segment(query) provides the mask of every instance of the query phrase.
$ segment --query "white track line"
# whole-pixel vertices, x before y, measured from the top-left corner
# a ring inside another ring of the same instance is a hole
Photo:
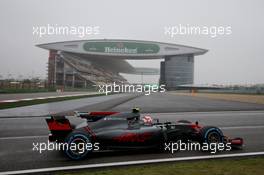
[[[231,129],[229,130],[236,129],[255,129],[264,128],[264,125],[259,125],[255,126],[233,126],[227,127],[229,126],[225,127],[220,127],[220,129],[226,130]]]
[[[170,162],[196,160],[214,159],[223,158],[240,157],[251,156],[264,155],[264,152],[250,152],[248,153],[226,154],[220,155],[197,156],[186,157],[172,158],[156,159],[144,160],[132,161],[122,162],[104,163],[94,164],[84,165],[70,166],[56,167],[46,168],[34,169],[24,170],[12,171],[0,172],[0,175],[4,175],[9,174],[9,175],[31,173],[39,173],[55,171],[70,170],[84,169],[93,168],[112,167],[117,166],[126,166],[130,165],[147,164],[153,163]]]

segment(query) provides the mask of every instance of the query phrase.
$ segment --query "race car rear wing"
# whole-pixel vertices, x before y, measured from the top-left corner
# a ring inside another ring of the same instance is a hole
[[[54,141],[63,141],[63,140],[68,134],[69,133],[74,129],[67,118],[64,117],[66,116],[51,116],[47,118],[46,117],[46,121],[48,125],[48,127],[50,131],[49,137],[49,141],[53,142]]]
[[[50,131],[70,131],[74,128],[72,128],[70,123],[68,119],[65,118],[65,116],[51,116],[47,118],[46,117],[46,121],[48,125]]]

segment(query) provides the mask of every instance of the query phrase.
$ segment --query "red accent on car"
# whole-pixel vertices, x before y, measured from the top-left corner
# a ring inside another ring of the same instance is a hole
[[[66,119],[62,121],[58,121],[53,119],[47,119],[48,126],[50,131],[55,131],[53,130],[59,131],[57,130],[63,131],[67,131],[72,130],[72,128],[70,124],[69,120]]]
[[[241,138],[235,138],[230,140],[232,146],[233,145],[243,145],[243,139]]]
[[[120,142],[144,142],[152,136],[152,133],[151,132],[148,132],[144,133],[126,133],[119,136],[113,138],[113,140]]]
[[[90,112],[90,114],[88,115],[95,116],[101,116],[101,115],[105,116],[115,114],[120,112],[118,112],[104,111],[102,112]]]
[[[83,128],[89,133],[90,135],[91,133],[92,138],[95,139],[96,137],[95,133],[87,126]]]
[[[203,127],[194,123],[193,122],[190,126],[192,127],[190,128],[197,129],[201,129]]]

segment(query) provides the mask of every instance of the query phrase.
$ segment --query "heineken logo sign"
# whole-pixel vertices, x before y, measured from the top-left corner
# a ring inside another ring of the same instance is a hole
[[[105,47],[105,53],[120,53],[133,54],[137,54],[138,53],[137,48],[133,49],[131,49],[124,47],[126,48],[122,48],[112,47],[114,48],[109,47]]]
[[[88,42],[83,45],[84,50],[90,52],[105,53],[124,54],[151,54],[158,53],[160,48],[159,47],[157,44],[142,43],[132,42]]]

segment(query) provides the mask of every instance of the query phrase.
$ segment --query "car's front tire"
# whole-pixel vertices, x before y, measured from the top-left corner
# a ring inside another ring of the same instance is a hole
[[[215,144],[215,145],[217,148],[217,144],[224,143],[224,136],[222,132],[219,128],[212,126],[207,126],[203,128],[202,128],[200,132],[201,136],[201,144],[209,144],[207,145]],[[210,147],[210,148],[214,150],[219,150],[216,148]]]
[[[200,132],[201,134],[203,144],[204,143],[209,143],[207,144],[214,143],[223,143],[224,139],[223,133],[222,132],[219,128],[212,126],[207,126],[203,128],[202,128]]]

